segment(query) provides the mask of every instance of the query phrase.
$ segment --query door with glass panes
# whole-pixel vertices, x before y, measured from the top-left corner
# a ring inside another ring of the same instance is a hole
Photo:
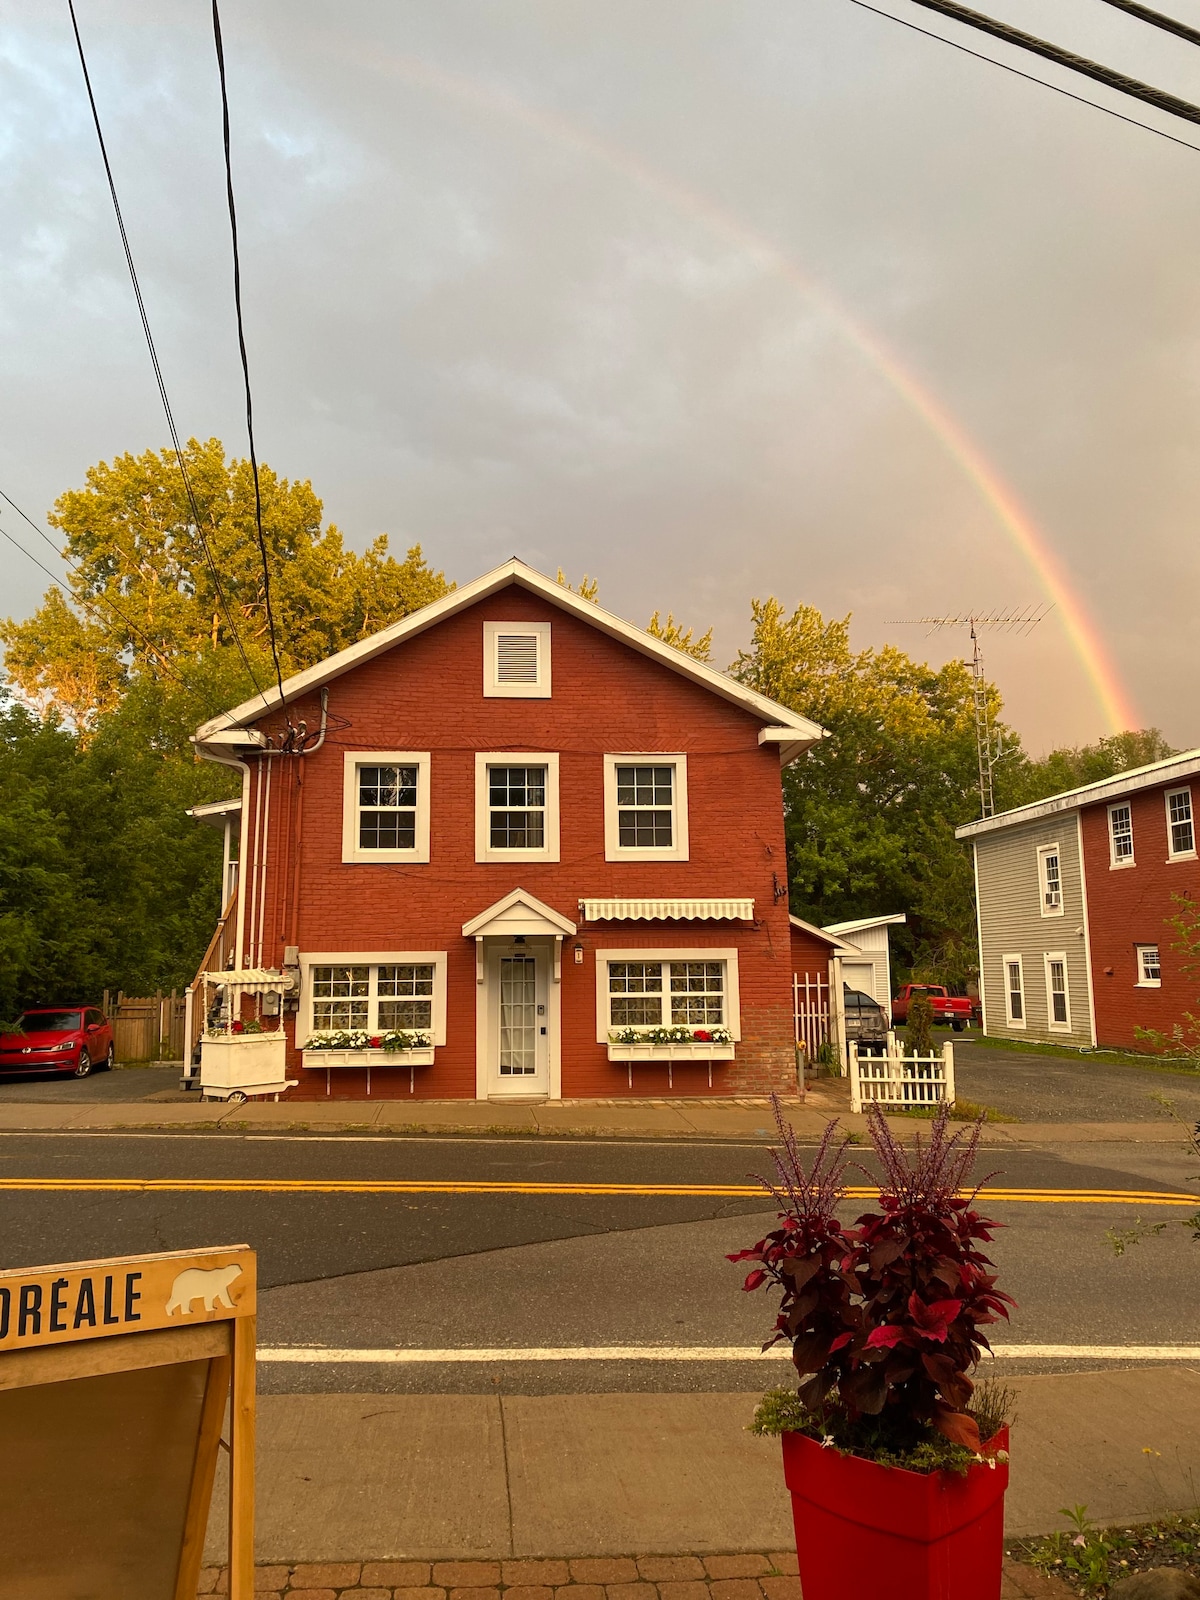
[[[549,1092],[550,1021],[548,997],[549,951],[536,945],[505,942],[495,944],[487,953],[489,1057],[489,1097],[545,1095]]]

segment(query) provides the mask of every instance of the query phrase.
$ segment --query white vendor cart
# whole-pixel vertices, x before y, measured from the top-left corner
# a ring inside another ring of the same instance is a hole
[[[279,1095],[299,1082],[286,1077],[286,1036],[282,1027],[282,998],[292,990],[292,976],[272,969],[236,969],[225,971],[208,971],[202,974],[199,997],[203,1007],[204,1027],[201,1037],[200,1087],[203,1098],[240,1103],[252,1096]],[[242,1015],[242,1001],[245,996],[257,997],[253,1029]]]

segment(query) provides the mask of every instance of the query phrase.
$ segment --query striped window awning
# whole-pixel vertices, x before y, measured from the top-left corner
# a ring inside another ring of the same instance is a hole
[[[685,920],[692,921],[731,920],[754,921],[754,898],[741,899],[584,899],[579,902],[584,919],[589,922],[627,920]]]

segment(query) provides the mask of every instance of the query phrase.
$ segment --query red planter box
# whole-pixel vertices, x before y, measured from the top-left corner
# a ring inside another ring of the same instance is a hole
[[[782,1434],[785,1479],[792,1501],[803,1600],[999,1600],[1003,1557],[1003,1498],[1008,1482],[1008,1463],[972,1466],[965,1478],[953,1473],[918,1474],[837,1453],[796,1432]],[[1007,1428],[989,1442],[989,1454],[1008,1448]]]

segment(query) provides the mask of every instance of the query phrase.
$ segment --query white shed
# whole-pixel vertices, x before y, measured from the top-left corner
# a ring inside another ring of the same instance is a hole
[[[898,914],[861,918],[825,926],[823,931],[854,947],[855,954],[843,954],[840,961],[842,978],[847,987],[867,993],[880,1004],[891,1020],[891,989],[889,927],[906,923],[906,914]]]

